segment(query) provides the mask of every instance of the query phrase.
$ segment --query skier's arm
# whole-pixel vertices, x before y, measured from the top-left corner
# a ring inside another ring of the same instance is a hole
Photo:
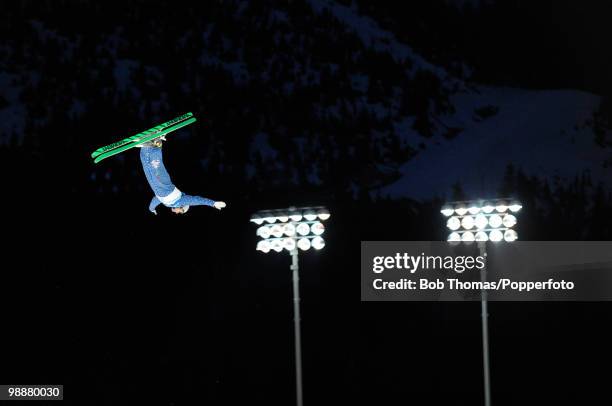
[[[207,206],[214,207],[216,201],[203,197],[199,196],[195,196],[183,194],[179,200],[173,205],[174,207],[191,206],[195,206],[202,205]]]
[[[154,196],[151,201],[149,205],[149,209],[152,213],[157,214],[156,211],[156,207],[160,204],[161,204],[160,200],[155,196]]]

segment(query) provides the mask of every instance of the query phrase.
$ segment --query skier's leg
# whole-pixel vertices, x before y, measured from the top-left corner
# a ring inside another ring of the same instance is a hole
[[[163,163],[163,156],[161,148],[151,147],[142,147],[140,153],[140,158],[145,175],[152,189],[157,196],[165,196],[172,192],[175,188],[171,181],[170,177]]]
[[[140,158],[143,170],[148,181],[149,181],[150,184],[153,178],[153,169],[150,163],[151,159],[150,157],[150,153],[152,148],[148,147],[144,148],[144,147],[140,149]]]
[[[166,185],[172,185],[172,183],[169,174],[164,165],[163,158],[162,148],[152,148],[151,155],[150,153],[151,160],[150,162],[152,167],[155,169],[155,174],[159,182],[160,183]]]

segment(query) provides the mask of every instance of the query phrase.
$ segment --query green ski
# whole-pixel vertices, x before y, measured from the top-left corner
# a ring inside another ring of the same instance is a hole
[[[140,141],[143,138],[155,134],[159,133],[163,130],[174,126],[175,125],[188,120],[189,118],[193,117],[193,113],[189,112],[174,119],[137,134],[106,146],[99,148],[91,154],[91,158],[95,158],[101,155],[109,152],[113,150],[132,143]]]
[[[135,147],[146,142],[151,141],[188,125],[196,121],[195,117],[191,117],[184,121],[178,121],[173,125],[157,131],[143,135],[145,132],[138,134],[139,138],[131,141],[132,137],[123,140],[102,148],[106,148],[105,152],[99,154],[98,153],[94,160],[95,164],[107,158],[118,154],[124,151]],[[163,125],[168,123],[164,123]]]

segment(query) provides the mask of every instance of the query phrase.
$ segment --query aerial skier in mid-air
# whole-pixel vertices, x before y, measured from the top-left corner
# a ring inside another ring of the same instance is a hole
[[[184,214],[192,206],[203,205],[213,207],[220,210],[226,207],[226,203],[222,201],[214,201],[205,197],[188,195],[181,192],[172,182],[163,162],[162,149],[162,141],[166,139],[162,137],[153,141],[138,145],[141,149],[140,154],[141,163],[147,180],[155,195],[152,199],[149,205],[149,209],[152,213],[157,214],[156,207],[160,204],[170,208],[173,213],[180,214]]]
[[[152,213],[157,214],[156,208],[161,204],[169,208],[176,214],[184,214],[192,206],[203,205],[213,207],[220,210],[226,207],[226,203],[222,201],[216,201],[203,197],[184,194],[173,184],[163,162],[162,147],[162,141],[166,140],[165,135],[192,123],[196,121],[192,113],[187,113],[172,120],[120,141],[98,149],[91,154],[95,163],[134,147],[141,148],[140,157],[147,181],[155,194],[149,205],[149,209]]]

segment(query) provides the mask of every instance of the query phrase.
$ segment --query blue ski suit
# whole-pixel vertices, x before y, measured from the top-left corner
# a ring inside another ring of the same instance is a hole
[[[183,207],[186,210],[191,206],[203,205],[208,206],[213,206],[215,202],[210,199],[198,196],[193,196],[182,193],[172,182],[163,162],[162,149],[159,147],[142,147],[140,153],[140,157],[143,169],[148,182],[155,195],[152,199],[149,205],[149,210],[156,215],[156,207],[161,204],[171,208]]]

